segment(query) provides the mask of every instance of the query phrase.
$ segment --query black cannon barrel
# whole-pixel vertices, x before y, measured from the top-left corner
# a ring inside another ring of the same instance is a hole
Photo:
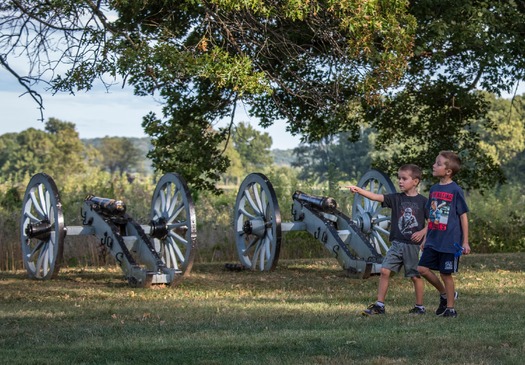
[[[107,198],[97,197],[92,195],[88,195],[85,200],[91,203],[93,208],[108,216],[120,216],[126,213],[126,206],[123,201]]]
[[[326,197],[311,195],[305,193],[300,191],[296,191],[293,195],[293,199],[305,202],[318,208],[324,211],[333,211],[337,208],[337,204],[335,199],[330,197]]]

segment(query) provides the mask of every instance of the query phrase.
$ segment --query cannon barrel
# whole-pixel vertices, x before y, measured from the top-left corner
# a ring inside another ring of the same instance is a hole
[[[84,201],[91,203],[92,208],[107,216],[121,216],[125,214],[126,210],[126,206],[123,201],[107,198],[97,197],[92,195],[88,195]]]
[[[311,195],[305,193],[300,191],[296,191],[293,195],[292,199],[307,203],[324,211],[332,211],[336,210],[337,206],[336,200],[334,198]]]

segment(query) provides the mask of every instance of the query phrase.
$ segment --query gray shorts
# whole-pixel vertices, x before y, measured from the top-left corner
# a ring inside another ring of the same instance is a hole
[[[404,266],[405,277],[420,277],[417,267],[419,262],[420,245],[416,244],[409,244],[398,241],[393,241],[390,248],[387,252],[382,264],[382,267],[390,270],[396,273],[400,271],[401,267]]]

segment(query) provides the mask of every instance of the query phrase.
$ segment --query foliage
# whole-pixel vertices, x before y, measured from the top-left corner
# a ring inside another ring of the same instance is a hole
[[[219,147],[225,137],[225,133],[213,130],[206,119],[201,117],[191,119],[189,115],[182,115],[175,120],[186,120],[184,127],[173,127],[161,120],[155,118],[153,113],[144,118],[143,125],[147,134],[151,136],[154,149],[147,154],[156,171],[175,171],[185,177],[191,187],[196,190],[207,190],[220,193],[214,183],[220,179],[220,174],[226,172],[230,162]]]
[[[274,163],[270,154],[270,150],[272,143],[272,139],[267,132],[263,133],[258,131],[250,125],[242,122],[235,127],[232,140],[235,149],[239,154],[244,170],[254,172]]]
[[[240,185],[241,180],[246,174],[241,159],[239,152],[233,147],[233,143],[228,143],[224,149],[224,154],[228,159],[230,163],[228,168],[225,173],[222,174],[222,181],[226,187],[227,186],[232,184],[236,186]]]
[[[490,103],[490,109],[487,118],[493,128],[480,128],[480,148],[495,160],[502,168],[508,180],[519,183],[525,180],[525,169],[523,165],[523,154],[525,150],[525,111],[524,107],[525,95],[520,96],[516,96],[509,100],[501,98],[497,98],[493,95],[486,96]]]
[[[479,120],[483,119],[488,107],[483,95],[458,89],[451,93],[452,85],[448,83],[435,84],[421,90],[405,90],[396,95],[395,99],[385,103],[385,109],[373,111],[377,118],[372,123],[378,132],[375,144],[376,153],[373,164],[380,169],[393,174],[401,164],[414,163],[423,167],[430,166],[439,152],[443,150],[452,150],[458,153],[463,162],[462,168],[456,178],[459,184],[468,190],[472,189],[487,188],[504,181],[504,176],[498,164],[479,147],[480,138],[473,126]],[[431,168],[425,168],[423,177],[428,182],[432,181]],[[387,155],[380,152],[385,150],[390,151]],[[446,104],[454,98],[453,105]]]
[[[296,159],[291,166],[301,167],[299,178],[303,180],[307,180],[321,183],[328,182],[331,187],[328,191],[334,191],[338,182],[343,181],[357,180],[370,168],[371,162],[370,154],[373,150],[371,131],[370,129],[363,129],[358,141],[354,142],[355,138],[348,133],[341,133],[335,137],[327,138],[320,142],[304,143],[294,149],[294,154]]]
[[[319,142],[345,131],[355,136],[364,125],[377,131],[376,145],[378,152],[372,156],[376,167],[393,172],[401,163],[414,162],[427,167],[441,149],[458,151],[466,164],[458,180],[467,189],[488,188],[505,180],[498,160],[509,160],[509,166],[520,166],[520,161],[490,148],[479,148],[487,135],[477,127],[487,120],[488,107],[482,90],[497,94],[510,93],[525,76],[525,8],[522,1],[492,2],[469,0],[458,3],[454,1],[332,0],[326,1],[288,0],[278,2],[263,0],[102,1],[6,1],[0,7],[0,64],[15,76],[31,97],[42,107],[42,97],[32,88],[39,80],[55,91],[89,90],[99,78],[107,88],[117,76],[134,87],[137,95],[157,94],[164,104],[162,116],[149,114],[142,123],[154,146],[150,156],[157,171],[178,171],[188,179],[195,189],[207,189],[218,192],[214,184],[228,168],[228,159],[222,151],[230,129],[213,131],[216,122],[227,117],[232,121],[238,103],[246,103],[251,116],[259,118],[264,127],[278,120],[287,120],[289,133],[302,134],[305,142]],[[29,61],[28,75],[20,75],[12,65],[15,56]],[[336,177],[338,167],[329,163],[327,173]]]
[[[522,35],[525,30],[525,8],[522,2],[507,1],[499,2],[488,2],[469,0],[458,3],[452,0],[440,1],[412,1],[408,11],[418,20],[413,54],[409,61],[409,68],[398,88],[385,96],[385,103],[381,106],[366,107],[368,120],[378,131],[377,150],[388,149],[393,151],[392,159],[377,155],[376,165],[391,172],[408,160],[428,167],[440,150],[454,150],[461,153],[466,166],[460,179],[463,186],[474,189],[479,187],[490,188],[496,183],[504,180],[501,170],[491,154],[479,149],[480,136],[473,127],[479,120],[485,120],[488,109],[484,94],[475,91],[481,89],[498,95],[502,92],[510,93],[525,76],[525,40]]]
[[[283,260],[273,273],[225,272],[223,263],[196,264],[190,275],[177,288],[135,289],[128,287],[117,267],[85,267],[61,271],[56,279],[45,282],[29,280],[23,271],[0,272],[0,357],[8,364],[134,364],[145,363],[168,364],[270,364],[357,364],[366,365],[389,364],[452,365],[467,364],[521,364],[524,356],[523,339],[524,318],[519,308],[525,307],[525,254],[474,255],[462,257],[456,283],[460,296],[457,304],[458,318],[449,320],[431,314],[438,301],[437,293],[427,284],[425,299],[427,315],[411,316],[407,312],[413,305],[413,285],[401,275],[393,277],[388,295],[386,318],[365,318],[359,313],[376,298],[378,277],[362,280],[345,278],[335,260]],[[443,348],[444,341],[455,345]],[[408,341],[406,333],[416,340]]]
[[[523,150],[507,163],[504,167],[507,172],[508,180],[518,184],[522,184],[525,180],[525,150]]]
[[[489,194],[482,195],[478,192],[471,193],[468,197],[468,202],[470,210],[469,217],[470,226],[469,229],[469,239],[471,242],[471,247],[477,252],[525,252],[525,217],[523,211],[523,207],[525,203],[525,190],[523,185],[510,184],[498,188]]]
[[[7,1],[0,9],[0,62],[42,106],[40,96],[32,88],[34,81],[48,82],[53,91],[89,90],[98,78],[109,88],[106,76],[119,77],[134,87],[137,95],[157,94],[164,104],[163,116],[147,115],[142,122],[146,133],[151,136],[154,149],[149,155],[158,171],[179,171],[197,189],[216,190],[213,184],[229,166],[220,149],[228,131],[211,132],[215,123],[227,116],[233,118],[237,102],[247,103],[251,115],[260,119],[262,125],[267,126],[278,120],[287,119],[291,133],[301,133],[311,140],[318,140],[324,136],[358,128],[348,116],[348,105],[362,98],[373,102],[381,91],[395,84],[403,74],[411,51],[415,25],[413,16],[406,13],[408,1],[380,0],[338,0],[322,1],[290,0],[277,2],[264,0],[101,1],[97,2],[75,0],[55,1]],[[22,77],[9,65],[14,56],[24,56],[30,63],[30,74]]]
[[[293,153],[293,149],[272,149],[270,152],[272,156],[272,158],[275,164],[279,166],[291,166],[293,162],[295,159],[295,157]]]
[[[480,130],[480,147],[498,163],[503,166],[513,159],[517,154],[525,149],[525,108],[524,110],[525,95],[515,97],[511,100],[501,98],[497,98],[492,94],[487,94],[486,97],[491,105],[486,117],[493,128],[485,128]]]
[[[108,137],[106,136],[100,140],[100,145],[98,149],[102,157],[102,165],[108,170],[111,175],[117,172],[121,174],[125,172],[133,172],[138,170],[141,162],[145,160],[145,156],[142,156],[142,152],[129,138],[121,137]]]
[[[128,172],[137,172],[143,174],[152,173],[151,162],[147,157],[148,152],[152,149],[151,140],[147,137],[121,137],[127,140],[123,144],[129,145],[133,152],[133,154],[137,154],[138,156],[134,163],[128,167]],[[101,149],[103,140],[110,137],[107,136],[102,138],[98,137],[94,138],[80,139],[90,152],[88,156],[90,160],[90,164],[100,166],[102,167],[103,158]],[[121,157],[125,160],[125,155]]]
[[[3,177],[19,181],[38,172],[45,172],[56,177],[62,177],[75,172],[81,172],[85,170],[85,150],[73,123],[60,121],[51,117],[45,125],[45,132],[31,128],[19,133],[11,133],[0,136],[0,147],[2,151],[0,155],[0,171]]]

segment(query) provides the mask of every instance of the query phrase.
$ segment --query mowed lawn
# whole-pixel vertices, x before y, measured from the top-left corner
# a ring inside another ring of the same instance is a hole
[[[128,287],[118,267],[63,268],[55,279],[46,282],[30,280],[25,272],[0,272],[0,364],[430,364],[525,364],[525,253],[478,255],[463,257],[456,281],[460,297],[457,303],[458,318],[441,318],[433,314],[438,302],[436,291],[427,284],[425,294],[426,316],[409,315],[408,311],[414,304],[412,283],[401,275],[393,276],[387,299],[387,315],[378,317],[363,317],[360,312],[375,300],[378,276],[364,280],[347,278],[334,259],[280,261],[275,272],[225,271],[223,263],[196,263],[190,276],[175,288],[136,289]]]

